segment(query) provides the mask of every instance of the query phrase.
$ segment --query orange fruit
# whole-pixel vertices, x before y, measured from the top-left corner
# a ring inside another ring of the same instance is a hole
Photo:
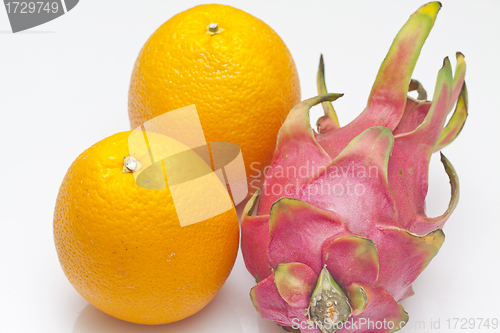
[[[145,324],[161,324],[180,320],[197,312],[211,300],[222,286],[231,271],[238,251],[239,231],[238,220],[233,205],[228,211],[201,222],[181,227],[169,187],[162,189],[143,188],[158,181],[153,173],[148,173],[152,166],[143,170],[146,177],[137,176],[137,185],[132,172],[123,173],[124,158],[130,154],[144,166],[147,154],[133,151],[129,147],[129,132],[122,132],[109,137],[97,143],[85,151],[73,162],[64,178],[58,194],[54,215],[54,239],[61,266],[69,281],[85,299],[99,309],[115,317],[131,322]],[[160,179],[168,168],[175,170],[180,168],[174,162],[159,164]],[[156,136],[162,141],[160,134],[148,133],[149,141]],[[162,149],[171,149],[173,144],[170,140]],[[193,152],[192,159],[200,159]]]
[[[266,23],[243,11],[227,5],[208,4],[197,6],[175,15],[155,31],[142,48],[134,66],[130,84],[128,109],[132,130],[145,122],[166,112],[190,105],[195,103],[207,142],[231,142],[240,146],[249,182],[249,189],[251,193],[259,188],[263,168],[269,164],[273,154],[278,131],[291,108],[300,101],[300,84],[295,64],[289,51],[281,38]],[[209,31],[212,23],[218,24],[214,32]]]

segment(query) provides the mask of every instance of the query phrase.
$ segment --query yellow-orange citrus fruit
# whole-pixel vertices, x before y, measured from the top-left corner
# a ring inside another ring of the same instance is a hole
[[[266,23],[243,11],[226,5],[209,4],[197,6],[175,15],[154,32],[140,52],[133,69],[129,93],[129,117],[133,129],[150,119],[172,110],[195,104],[208,142],[231,142],[240,145],[248,176],[257,177],[262,176],[262,170],[271,160],[280,126],[293,106],[300,101],[300,84],[295,64],[289,51],[281,38]],[[252,192],[259,188],[257,181],[249,186]],[[214,32],[210,32],[210,24],[217,24]]]
[[[134,174],[123,172],[124,158],[130,154],[143,164],[147,154],[129,152],[128,140],[130,132],[122,132],[109,137],[97,143],[82,153],[71,165],[62,183],[57,199],[54,215],[54,239],[60,263],[69,281],[84,298],[96,307],[113,316],[130,322],[146,324],[161,324],[180,320],[197,312],[211,300],[223,285],[233,266],[238,249],[239,233],[238,221],[234,208],[202,222],[181,227],[168,185],[165,189],[151,189],[140,187],[139,181],[150,185],[150,179],[134,180]],[[160,163],[160,174],[164,174]]]

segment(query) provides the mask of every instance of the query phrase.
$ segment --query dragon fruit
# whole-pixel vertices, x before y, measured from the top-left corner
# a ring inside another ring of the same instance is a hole
[[[467,97],[464,56],[458,52],[454,78],[448,57],[439,72],[432,102],[426,100],[426,94],[419,82],[410,79],[420,51],[442,5],[434,1],[417,10],[399,32],[380,68],[364,111],[347,126],[340,127],[331,102],[343,95],[326,93],[322,61],[318,75],[319,96],[303,101],[291,110],[279,133],[276,149],[262,189],[252,196],[242,214],[242,250],[246,267],[258,283],[250,292],[253,304],[262,317],[272,320],[290,331],[313,332],[393,332],[404,326],[409,316],[398,302],[414,294],[411,285],[436,254],[444,241],[443,225],[457,205],[459,189],[457,173],[442,153],[441,160],[451,183],[451,197],[448,208],[442,216],[431,218],[425,215],[425,202],[428,186],[428,167],[432,153],[440,150],[455,139],[464,125],[467,114]],[[317,121],[317,132],[310,127],[309,108],[322,102],[326,114]],[[418,90],[418,99],[408,96],[408,90]],[[455,109],[447,124],[447,118],[456,103]]]

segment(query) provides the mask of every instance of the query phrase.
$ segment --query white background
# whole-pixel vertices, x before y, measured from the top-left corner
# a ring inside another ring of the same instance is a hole
[[[0,154],[1,181],[0,250],[0,332],[74,332],[187,332],[276,333],[283,332],[279,327],[261,318],[253,308],[247,292],[255,283],[244,267],[240,254],[229,279],[214,301],[196,315],[174,324],[155,326],[141,326],[114,319],[91,306],[71,287],[59,265],[52,237],[52,216],[58,188],[69,165],[81,152],[96,142],[116,132],[128,130],[127,93],[132,66],[141,47],[152,32],[170,17],[204,1],[111,1],[83,0],[67,14],[51,22],[17,34],[11,33],[5,10],[0,7],[0,112],[2,124]],[[416,294],[402,303],[412,318],[405,332],[428,332],[431,320],[441,320],[440,332],[447,332],[447,318],[499,318],[500,314],[498,279],[499,275],[500,156],[499,65],[500,1],[469,1],[445,0],[431,35],[424,47],[413,76],[422,82],[432,97],[437,72],[448,55],[455,64],[455,51],[464,52],[468,66],[466,79],[469,90],[469,118],[459,138],[444,151],[460,175],[461,196],[458,207],[444,228],[446,240],[439,254],[414,284]],[[330,92],[342,92],[346,95],[335,104],[341,123],[345,124],[362,111],[379,66],[398,30],[424,1],[253,1],[224,1],[267,22],[283,39],[293,54],[300,75],[303,99],[316,95],[315,77],[320,53],[325,57],[327,85]],[[450,185],[436,155],[431,165],[428,213],[432,216],[439,215],[446,209]],[[411,329],[412,322],[425,321],[426,329]],[[318,107],[313,113],[317,117],[322,111]]]

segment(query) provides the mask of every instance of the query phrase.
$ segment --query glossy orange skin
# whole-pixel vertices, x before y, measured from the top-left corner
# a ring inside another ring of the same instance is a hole
[[[117,318],[140,324],[161,324],[180,320],[197,312],[211,300],[223,285],[232,268],[238,251],[239,231],[238,220],[234,209],[202,222],[184,227],[180,227],[169,189],[153,190],[136,186],[133,173],[122,173],[123,159],[129,154],[127,141],[129,132],[123,132],[104,139],[83,152],[72,164],[63,180],[57,199],[54,215],[54,240],[62,269],[73,286],[86,300],[99,309]]]
[[[141,50],[134,67],[130,83],[128,110],[132,129],[151,119],[169,111],[193,104],[196,105],[207,142],[232,142],[238,144],[241,149],[249,181],[262,178],[262,170],[269,164],[273,154],[278,131],[289,112],[301,99],[299,79],[296,67],[290,52],[280,37],[264,22],[243,11],[229,6],[212,4],[197,6],[174,16],[166,22],[150,37]],[[212,35],[206,34],[209,23],[216,23],[225,31]],[[254,181],[249,188],[251,193],[260,188],[259,181]]]

